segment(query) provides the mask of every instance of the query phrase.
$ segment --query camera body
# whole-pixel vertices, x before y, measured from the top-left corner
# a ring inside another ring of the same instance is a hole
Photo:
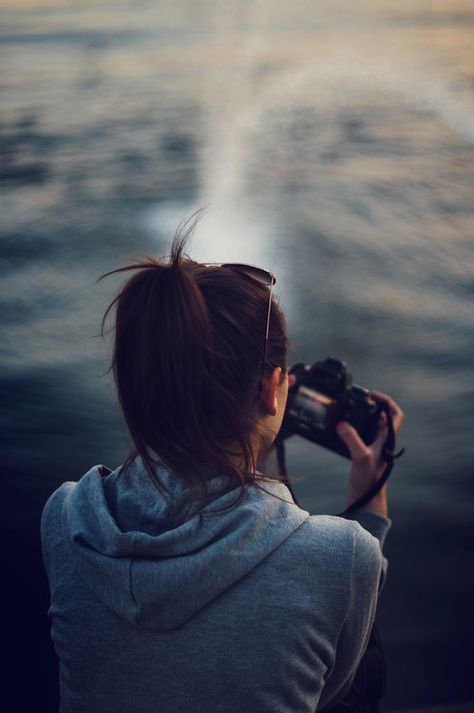
[[[358,432],[363,441],[368,445],[372,443],[376,436],[381,409],[378,403],[370,398],[368,389],[352,384],[352,377],[345,363],[333,357],[329,357],[310,366],[302,364],[292,366],[289,373],[297,379],[289,390],[288,399],[282,424],[278,437],[284,439],[297,434],[350,459],[349,451],[336,431],[336,424],[342,420],[349,422]]]

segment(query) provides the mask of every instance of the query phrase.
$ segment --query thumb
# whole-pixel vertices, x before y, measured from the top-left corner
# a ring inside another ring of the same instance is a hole
[[[369,451],[367,446],[360,437],[356,430],[349,423],[342,421],[337,424],[336,431],[347,447],[351,456],[352,461],[359,461],[367,458]]]

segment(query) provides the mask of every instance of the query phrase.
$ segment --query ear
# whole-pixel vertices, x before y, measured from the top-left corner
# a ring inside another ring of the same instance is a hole
[[[262,395],[262,399],[263,405],[267,413],[272,416],[276,415],[278,408],[277,395],[277,391],[281,376],[281,367],[276,367],[271,374],[266,377],[263,384]]]

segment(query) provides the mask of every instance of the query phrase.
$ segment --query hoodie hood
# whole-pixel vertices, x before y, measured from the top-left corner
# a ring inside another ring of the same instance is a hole
[[[64,535],[80,575],[101,601],[121,617],[137,626],[154,630],[169,630],[180,626],[203,607],[252,570],[296,530],[310,515],[295,504],[287,487],[277,481],[259,481],[259,487],[249,486],[239,506],[224,512],[213,512],[234,504],[240,493],[240,486],[229,489],[228,481],[221,477],[209,478],[210,501],[203,507],[192,501],[189,487],[164,467],[156,466],[157,475],[170,494],[161,495],[144,469],[141,459],[136,458],[127,470],[121,473],[122,465],[113,472],[101,465],[93,466],[77,483],[65,482],[54,495],[62,493],[61,514]]]

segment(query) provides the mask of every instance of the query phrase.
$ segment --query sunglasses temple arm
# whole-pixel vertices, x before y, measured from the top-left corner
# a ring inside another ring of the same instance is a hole
[[[273,282],[270,287],[269,293],[269,297],[267,314],[265,334],[265,340],[264,349],[263,362],[265,362],[267,351],[269,332],[270,319],[272,300]]]

